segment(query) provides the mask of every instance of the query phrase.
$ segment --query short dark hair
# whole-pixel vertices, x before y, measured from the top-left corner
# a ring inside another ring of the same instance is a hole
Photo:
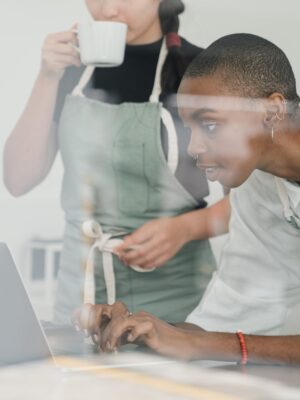
[[[235,95],[256,98],[265,98],[276,92],[282,93],[285,99],[298,104],[299,100],[296,89],[295,77],[292,68],[288,59],[283,51],[271,42],[261,37],[252,34],[240,33],[225,36],[215,41],[197,57],[193,61],[186,70],[184,78],[194,78],[207,75],[220,74],[222,80],[226,87]]]

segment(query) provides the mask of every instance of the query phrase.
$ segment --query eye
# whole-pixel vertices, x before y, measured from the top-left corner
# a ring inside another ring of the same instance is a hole
[[[200,127],[204,130],[209,134],[216,133],[216,132],[218,125],[216,122],[212,121],[203,121],[200,123]]]

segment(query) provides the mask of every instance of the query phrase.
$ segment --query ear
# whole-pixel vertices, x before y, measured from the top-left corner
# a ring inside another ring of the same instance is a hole
[[[276,93],[271,94],[266,100],[264,120],[264,122],[268,128],[272,127],[279,121],[284,119],[286,112],[286,101],[283,95],[280,93],[274,92]]]

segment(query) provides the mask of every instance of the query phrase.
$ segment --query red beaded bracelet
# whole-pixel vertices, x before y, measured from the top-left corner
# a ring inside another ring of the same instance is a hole
[[[247,364],[248,360],[248,355],[245,338],[243,332],[241,331],[237,331],[236,334],[238,338],[240,345],[242,357],[240,363],[240,364],[245,365]]]

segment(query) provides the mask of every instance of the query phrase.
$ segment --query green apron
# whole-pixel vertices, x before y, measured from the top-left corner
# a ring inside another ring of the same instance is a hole
[[[92,276],[86,276],[89,247],[94,244],[85,238],[81,227],[87,220],[91,219],[98,224],[104,235],[90,235],[95,241],[96,249],[102,249],[106,255],[114,236],[130,233],[148,221],[162,217],[176,216],[194,209],[198,204],[174,176],[178,159],[178,147],[175,127],[172,118],[159,101],[161,71],[167,52],[164,40],[158,63],[153,92],[148,103],[123,103],[119,105],[109,104],[87,98],[83,94],[83,90],[92,76],[93,68],[88,66],[73,94],[67,97],[59,125],[59,145],[65,169],[64,173],[62,193],[62,206],[65,212],[66,223],[54,314],[54,320],[58,323],[68,323],[73,310],[87,299],[94,300],[98,303],[108,303],[108,286],[115,290],[110,296],[125,303],[132,313],[143,309],[171,322],[183,321],[200,300],[215,267],[215,261],[208,241],[194,241],[187,244],[168,262],[162,267],[148,273],[142,273],[123,265],[118,258],[109,254],[112,261],[108,272],[114,276],[112,281],[103,268],[103,258],[100,251],[95,251],[92,258]],[[167,161],[163,152],[161,141],[161,118],[168,132],[169,150]]]

